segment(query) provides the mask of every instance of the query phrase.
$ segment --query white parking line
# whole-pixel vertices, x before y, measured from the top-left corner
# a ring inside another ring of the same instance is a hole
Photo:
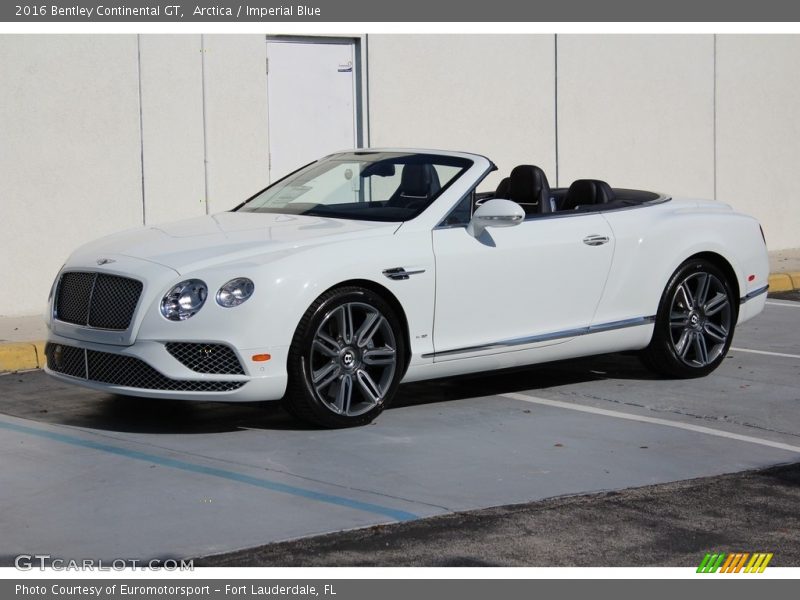
[[[800,453],[800,447],[770,440],[728,432],[707,427],[658,418],[644,416],[582,405],[546,399],[519,393],[511,393],[499,394],[503,397],[535,404],[560,408],[610,417],[670,427],[755,444],[796,453]]]
[[[800,359],[800,355],[758,350],[741,348],[739,347],[730,347],[730,350],[734,351],[757,354],[790,358]]]
[[[769,305],[773,306],[790,307],[795,308],[800,307],[800,303],[796,302],[791,302],[787,303],[771,301],[767,301],[766,304]]]

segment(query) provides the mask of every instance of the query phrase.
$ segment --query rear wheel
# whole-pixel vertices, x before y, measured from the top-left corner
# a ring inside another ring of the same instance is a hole
[[[725,273],[714,264],[704,259],[690,259],[681,265],[672,276],[661,298],[652,341],[642,353],[643,362],[654,371],[673,377],[688,378],[704,376],[716,369],[724,359],[732,340],[738,313],[738,308],[732,285]]]
[[[404,340],[399,320],[391,307],[381,297],[370,290],[358,287],[343,287],[325,293],[313,303],[301,320],[290,349],[288,364],[289,384],[284,403],[288,411],[297,417],[318,425],[335,428],[362,425],[370,422],[384,410],[394,395],[404,368]]]

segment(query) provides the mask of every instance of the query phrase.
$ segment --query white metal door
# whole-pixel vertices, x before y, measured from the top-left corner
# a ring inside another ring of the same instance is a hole
[[[481,242],[462,228],[437,229],[432,232],[436,266],[436,293],[434,345],[439,360],[463,358],[464,354],[489,354],[517,350],[523,347],[563,343],[571,338],[570,331],[590,325],[611,266],[614,243],[611,230],[604,218],[597,213],[570,217],[532,219],[513,227],[487,229],[491,237]],[[530,344],[507,346],[506,341],[542,337],[542,341],[530,340]],[[606,242],[599,245],[589,245],[592,236],[606,238]],[[474,352],[462,350],[480,348]]]
[[[274,181],[305,164],[334,151],[356,147],[357,143],[355,72],[355,44],[349,43],[267,41],[269,138],[270,154],[270,181]]]

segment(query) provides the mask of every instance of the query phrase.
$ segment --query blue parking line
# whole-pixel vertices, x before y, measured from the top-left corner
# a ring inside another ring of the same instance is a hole
[[[261,488],[334,505],[386,516],[401,522],[420,518],[412,513],[379,505],[315,491],[270,480],[246,475],[223,469],[199,465],[179,460],[83,439],[73,436],[0,421],[0,428],[31,435],[75,446],[87,448],[141,461],[181,470],[220,478]]]

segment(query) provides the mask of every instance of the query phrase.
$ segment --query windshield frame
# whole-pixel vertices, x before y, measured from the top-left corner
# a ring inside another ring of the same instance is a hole
[[[432,206],[449,188],[463,177],[476,163],[472,158],[462,155],[440,153],[435,151],[397,150],[382,150],[364,149],[332,154],[302,166],[257,192],[235,207],[229,212],[247,212],[257,214],[281,214],[295,216],[310,216],[348,220],[375,222],[403,223],[417,218]],[[330,210],[326,209],[300,212],[285,210],[286,206],[273,209],[263,207],[247,211],[247,205],[275,187],[290,185],[292,179],[300,179],[305,171],[324,162],[341,163],[350,162],[373,163],[390,160],[394,165],[418,164],[421,160],[433,165],[456,167],[458,171],[427,200],[426,204],[401,216],[369,214],[369,210],[353,212]]]

